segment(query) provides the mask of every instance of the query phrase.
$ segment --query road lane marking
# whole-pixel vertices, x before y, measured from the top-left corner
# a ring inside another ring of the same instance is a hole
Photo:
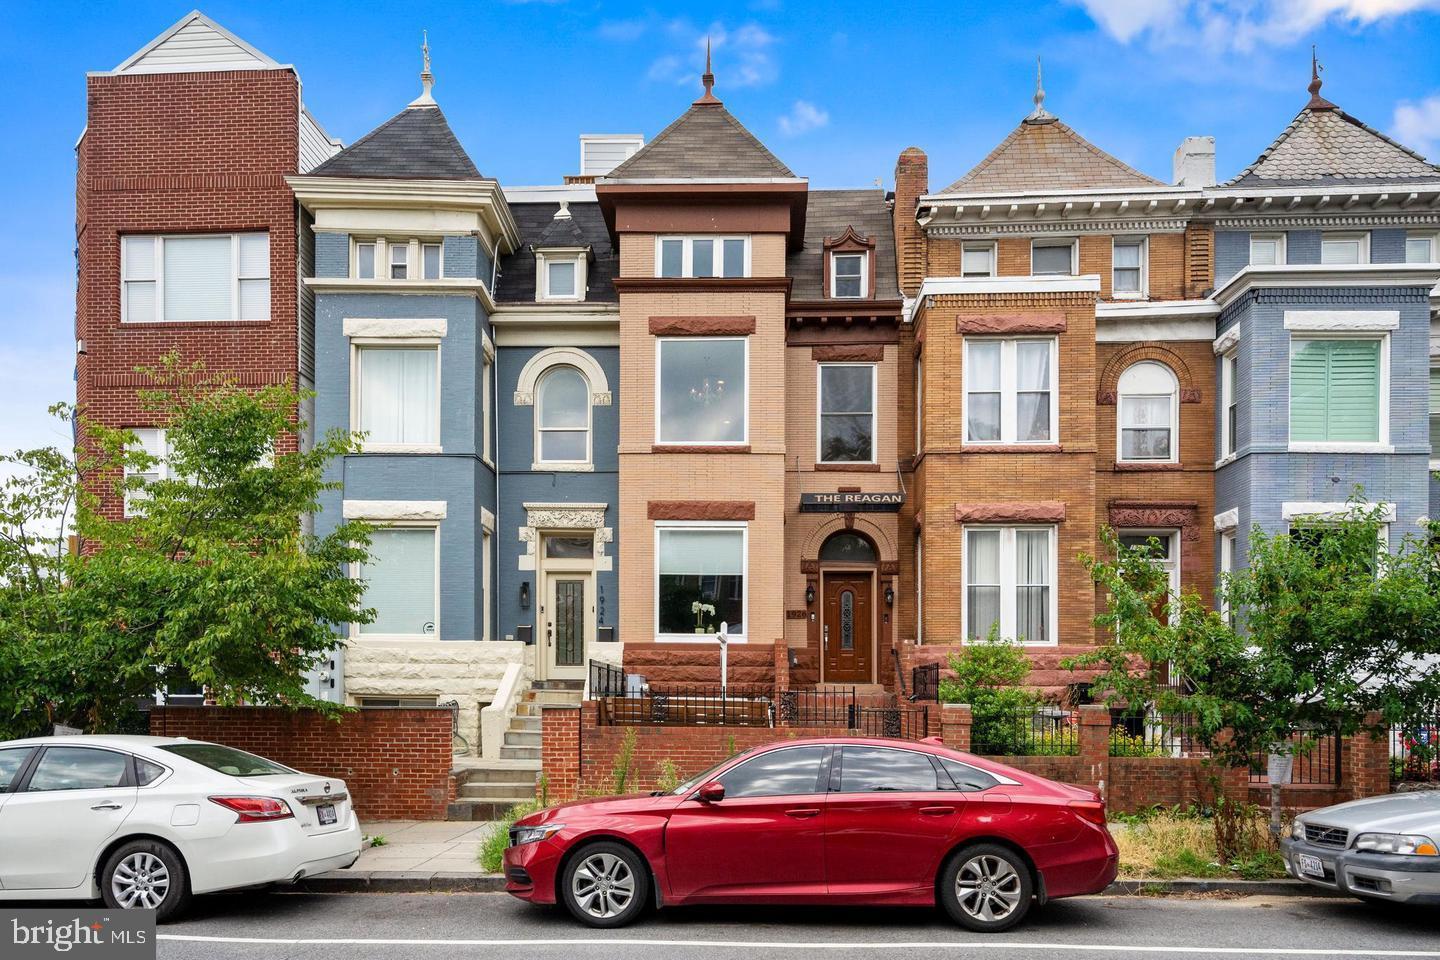
[[[453,939],[431,938],[313,938],[239,937],[169,934],[159,934],[158,941],[267,945],[426,946],[559,947],[599,946],[604,947],[628,946],[792,950],[991,950],[1165,954],[1300,957],[1379,957],[1440,958],[1440,951],[1363,948],[1325,948],[1154,946],[980,940],[976,941],[828,942],[618,938]]]

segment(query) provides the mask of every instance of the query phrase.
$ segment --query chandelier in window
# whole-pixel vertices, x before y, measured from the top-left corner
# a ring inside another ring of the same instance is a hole
[[[725,398],[726,388],[726,381],[722,378],[711,379],[707,376],[698,387],[692,387],[689,393],[691,400],[703,406],[708,406],[721,401]]]

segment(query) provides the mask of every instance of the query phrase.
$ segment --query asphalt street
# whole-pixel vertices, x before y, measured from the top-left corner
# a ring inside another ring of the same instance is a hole
[[[627,960],[714,958],[889,957],[900,951],[948,960],[987,956],[1031,960],[1078,957],[1112,958],[1221,957],[1232,960],[1308,957],[1327,958],[1410,957],[1440,959],[1440,909],[1378,907],[1336,898],[1194,898],[1093,897],[1050,903],[1015,931],[990,937],[967,933],[930,910],[715,907],[664,910],[622,931],[588,931],[557,910],[526,905],[503,894],[342,894],[244,893],[198,898],[188,918],[160,929],[159,957],[201,960],[397,960],[463,957],[508,958],[623,958]]]

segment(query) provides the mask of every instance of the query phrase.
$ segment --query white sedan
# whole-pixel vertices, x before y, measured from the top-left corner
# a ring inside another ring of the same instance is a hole
[[[110,908],[150,908],[162,922],[184,908],[192,895],[301,878],[354,864],[361,851],[361,831],[343,781],[307,775],[238,749],[187,739],[138,736],[67,736],[0,742],[0,900],[103,899]]]

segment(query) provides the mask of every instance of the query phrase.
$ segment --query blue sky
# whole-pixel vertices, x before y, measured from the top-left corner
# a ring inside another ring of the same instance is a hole
[[[1326,97],[1433,158],[1440,154],[1440,0],[1061,0],[1032,3],[804,3],[785,0],[676,5],[568,0],[436,4],[212,0],[200,9],[272,57],[299,67],[307,105],[332,134],[349,143],[398,111],[418,92],[420,30],[429,29],[438,100],[481,171],[511,185],[553,182],[578,167],[578,133],[659,131],[695,97],[706,35],[714,39],[718,96],[791,168],[821,187],[889,184],[898,151],[915,144],[929,153],[932,187],[943,187],[983,157],[1030,109],[1036,54],[1044,58],[1048,108],[1100,146],[1150,174],[1169,180],[1172,149],[1187,135],[1215,134],[1222,178],[1250,162],[1305,103],[1312,41],[1326,67]],[[190,10],[186,2],[8,2],[0,28],[0,169],[5,215],[0,221],[0,450],[66,439],[44,417],[48,402],[73,397],[74,143],[85,122],[85,71],[111,68]]]

